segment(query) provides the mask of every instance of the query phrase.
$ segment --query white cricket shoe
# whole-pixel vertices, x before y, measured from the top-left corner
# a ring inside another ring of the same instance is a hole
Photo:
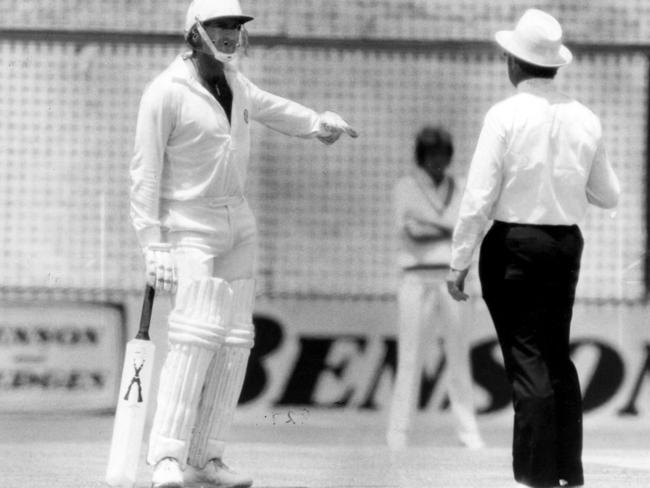
[[[219,459],[215,458],[208,462],[205,468],[201,469],[188,465],[184,473],[184,480],[187,486],[200,486],[207,484],[217,488],[249,488],[253,483],[252,478],[246,475],[237,472],[231,469]]]
[[[458,437],[460,441],[466,448],[475,450],[476,449],[481,449],[485,447],[485,443],[481,436],[478,432],[463,432],[458,434]]]
[[[406,432],[401,430],[389,430],[386,435],[386,441],[389,449],[398,451],[406,448],[408,444],[408,436]]]
[[[177,460],[172,458],[164,458],[156,464],[153,472],[152,481],[152,488],[183,488],[183,473]]]

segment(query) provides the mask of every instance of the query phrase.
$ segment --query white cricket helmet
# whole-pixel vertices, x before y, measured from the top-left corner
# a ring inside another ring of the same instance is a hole
[[[185,22],[185,33],[187,34],[195,24],[197,18],[203,23],[216,19],[233,20],[240,21],[242,24],[254,19],[250,16],[244,15],[241,8],[239,0],[193,0],[188,9]]]

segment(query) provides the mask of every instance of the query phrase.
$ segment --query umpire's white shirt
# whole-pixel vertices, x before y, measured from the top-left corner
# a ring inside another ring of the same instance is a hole
[[[143,93],[138,114],[134,153],[131,163],[131,217],[141,246],[161,241],[161,208],[177,202],[188,202],[209,207],[243,199],[250,151],[250,121],[255,120],[287,135],[313,137],[318,133],[319,117],[316,112],[299,104],[261,90],[236,69],[227,66],[226,77],[233,94],[233,99],[230,123],[223,108],[199,81],[192,62],[180,55],[167,69],[155,78]]]
[[[607,158],[602,139],[600,119],[582,104],[558,91],[552,79],[529,79],[520,83],[517,88],[518,93],[494,105],[486,115],[469,171],[458,220],[453,237],[451,267],[455,269],[467,269],[490,220],[518,223],[558,225],[574,225],[584,217],[588,202],[607,209],[616,206],[620,192],[619,182]]]

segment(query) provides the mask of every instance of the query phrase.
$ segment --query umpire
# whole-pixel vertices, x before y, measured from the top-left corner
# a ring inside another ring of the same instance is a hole
[[[495,326],[512,390],[514,411],[513,459],[514,479],[524,487],[582,486],[582,404],[578,376],[569,354],[570,326],[584,238],[576,224],[583,218],[589,203],[604,209],[617,206],[620,191],[619,183],[606,156],[599,119],[585,106],[559,91],[553,81],[558,68],[571,62],[572,54],[562,43],[562,29],[556,19],[541,10],[526,10],[513,31],[500,31],[494,37],[505,53],[509,79],[518,92],[493,106],[486,115],[470,168],[457,224],[454,231],[451,262],[447,282],[449,292],[457,300],[465,300],[464,283],[473,253],[481,240],[479,274],[484,298]],[[484,232],[490,220],[495,221],[483,239]]]

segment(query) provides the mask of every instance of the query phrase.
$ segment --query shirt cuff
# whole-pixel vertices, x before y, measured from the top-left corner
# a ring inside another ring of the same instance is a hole
[[[462,270],[466,269],[470,267],[472,262],[471,257],[468,259],[462,257],[462,256],[452,253],[452,257],[450,263],[450,268],[457,270]]]
[[[310,126],[308,131],[298,135],[298,137],[309,139],[314,138],[320,135],[321,119],[320,114],[312,110],[312,114],[310,116]]]

